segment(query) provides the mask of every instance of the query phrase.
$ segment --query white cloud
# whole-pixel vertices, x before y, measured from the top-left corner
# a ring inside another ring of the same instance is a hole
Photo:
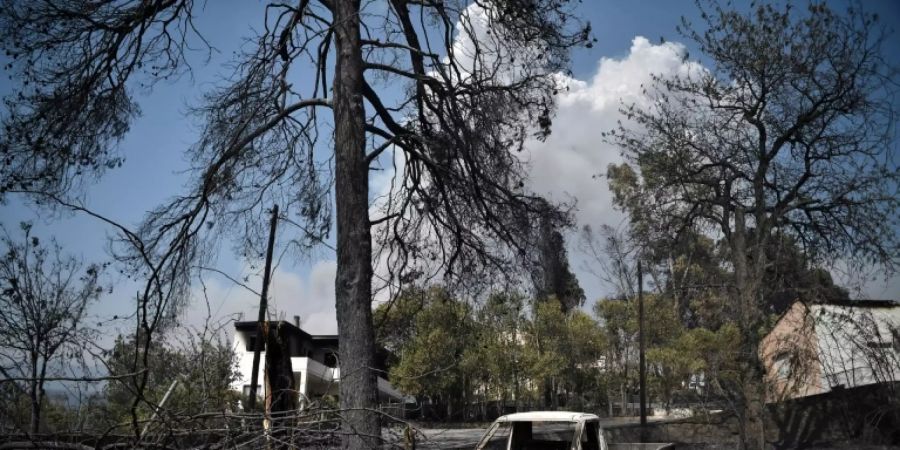
[[[685,47],[677,43],[652,44],[645,38],[639,36],[634,38],[628,54],[621,58],[602,58],[598,63],[596,72],[589,81],[563,78],[569,89],[557,95],[558,108],[550,137],[544,142],[533,140],[527,144],[524,158],[529,165],[531,187],[535,192],[558,201],[576,201],[576,226],[590,225],[595,229],[604,224],[616,226],[623,222],[625,216],[612,208],[612,197],[603,174],[610,163],[618,163],[623,161],[618,148],[603,141],[602,133],[615,129],[619,120],[627,123],[619,111],[620,107],[631,103],[648,106],[649,98],[643,94],[643,89],[652,85],[652,75],[665,76],[694,74],[704,69],[700,64],[683,60]],[[853,297],[897,299],[900,294],[900,275],[884,279],[883,274],[867,274],[861,278],[846,277],[832,267],[836,282],[851,289]],[[570,262],[586,292],[588,303],[609,292],[583,266],[591,263],[578,253],[576,236],[569,236],[568,243]]]
[[[533,140],[527,144],[524,158],[529,164],[531,186],[536,192],[558,201],[577,200],[577,220],[579,225],[588,224],[595,226],[605,223],[618,223],[622,215],[612,209],[611,196],[605,180],[595,176],[605,174],[607,165],[623,161],[616,146],[605,143],[601,133],[613,130],[619,120],[624,120],[618,109],[624,104],[646,104],[647,98],[641,91],[652,83],[651,75],[670,76],[700,69],[696,64],[683,61],[684,47],[676,43],[651,44],[645,37],[634,37],[628,55],[620,59],[602,58],[591,80],[563,79],[569,89],[557,95],[558,109],[549,138],[544,142]]]
[[[597,176],[605,173],[608,164],[622,162],[618,149],[604,141],[601,133],[615,128],[618,120],[622,119],[619,109],[623,102],[645,104],[649,100],[642,93],[644,86],[652,83],[651,75],[669,76],[703,69],[698,64],[683,61],[684,47],[676,43],[653,44],[643,37],[635,37],[627,55],[621,58],[602,58],[590,80],[563,78],[569,88],[558,95],[558,109],[550,137],[544,143],[533,139],[527,143],[523,158],[528,164],[531,187],[535,192],[560,201],[577,200],[576,222],[579,227],[588,224],[595,228],[603,224],[618,225],[623,219],[622,214],[614,210],[606,180]],[[305,277],[281,268],[275,270],[271,290],[273,318],[292,320],[293,315],[300,315],[303,329],[318,334],[336,334],[335,301],[335,284],[336,261],[318,261],[306,273]],[[257,296],[221,277],[206,275],[207,290],[212,316],[218,320],[243,312],[243,320],[255,320],[259,300]],[[574,236],[569,238],[569,252],[572,266],[586,292],[589,304],[608,291],[582,267],[587,262],[576,250],[577,243]],[[370,214],[377,218],[395,172],[388,163],[384,170],[372,178],[371,189],[377,199],[370,208]],[[881,283],[869,281],[866,292],[878,298],[897,298],[899,277]],[[195,300],[186,315],[186,322],[200,325],[208,313],[198,286]],[[384,162],[395,156],[396,170],[403,171],[402,153],[386,152]],[[377,274],[385,274],[384,258],[375,264]],[[261,285],[257,276],[247,283],[256,290]],[[381,291],[379,300],[386,299],[387,291]]]
[[[645,37],[634,37],[629,53],[621,58],[602,58],[598,63],[596,73],[587,81],[563,77],[561,81],[569,87],[557,96],[557,111],[550,136],[543,142],[532,140],[527,143],[523,158],[528,163],[531,188],[537,193],[557,201],[576,203],[575,219],[578,227],[589,225],[596,229],[603,224],[617,226],[624,218],[621,213],[613,209],[611,196],[604,175],[609,164],[623,162],[620,152],[615,146],[605,142],[602,133],[615,129],[619,120],[626,121],[619,111],[623,104],[646,105],[649,100],[643,93],[644,87],[652,85],[652,75],[667,77],[702,70],[701,66],[684,60],[685,47],[677,43],[652,44]],[[607,292],[582,266],[589,263],[577,252],[575,236],[568,239],[570,261],[586,293],[589,303]]]
[[[304,278],[294,272],[280,268],[274,269],[269,292],[269,318],[293,321],[293,316],[299,315],[301,319],[301,327],[306,331],[313,334],[337,334],[335,310],[335,284],[336,262],[332,260],[316,262]],[[209,310],[199,283],[195,286],[194,298],[189,309],[185,312],[184,319],[185,324],[193,326],[201,326],[208,315],[214,324],[243,315],[241,320],[256,320],[259,306],[259,296],[222,277],[212,274],[206,274],[204,278],[206,286],[206,297],[209,301]],[[253,275],[245,284],[256,290],[260,288],[261,282],[259,277]],[[230,334],[231,328],[224,330]]]
[[[454,82],[465,82],[474,74],[481,74],[478,78],[483,82],[488,75],[492,81],[499,84],[510,84],[538,73],[546,73],[544,62],[545,54],[531,42],[523,42],[511,37],[517,34],[518,30],[508,28],[498,20],[499,14],[491,3],[479,3],[475,2],[462,9],[457,18],[451,54],[443,59],[444,64],[449,64],[452,58],[454,69],[447,68],[447,74]]]
[[[598,62],[595,74],[587,81],[557,75],[559,82],[569,87],[557,95],[557,112],[550,136],[543,142],[533,139],[527,142],[522,157],[528,167],[530,187],[534,192],[557,201],[567,202],[576,201],[576,219],[578,227],[588,224],[596,228],[603,224],[618,225],[624,216],[613,209],[610,193],[605,179],[597,176],[604,174],[608,165],[623,161],[616,146],[605,143],[601,133],[614,129],[618,121],[624,119],[618,110],[624,104],[636,103],[646,105],[649,100],[643,93],[644,86],[652,84],[652,75],[664,76],[681,75],[703,69],[698,64],[684,61],[684,45],[676,43],[651,44],[645,37],[635,37],[627,55],[621,58],[603,58]],[[370,214],[379,217],[389,190],[391,177],[404,168],[401,151],[396,153],[394,162],[398,172],[387,170],[373,178],[372,189],[377,199],[370,209]],[[571,262],[590,300],[604,294],[605,290],[585,271],[580,269],[585,263],[575,249],[576,240],[573,236],[569,241]],[[464,54],[469,40],[483,32],[484,12],[477,8],[467,12],[472,16],[471,29],[456,36],[459,54]],[[376,264],[376,273],[384,276],[386,260],[383,256]],[[381,297],[386,296],[387,291],[380,291]]]

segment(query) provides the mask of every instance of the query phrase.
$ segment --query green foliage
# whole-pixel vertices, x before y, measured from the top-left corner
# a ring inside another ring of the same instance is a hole
[[[517,293],[494,292],[477,308],[473,308],[438,288],[416,288],[403,293],[390,305],[381,305],[375,310],[376,323],[404,329],[381,329],[378,333],[381,345],[396,353],[390,372],[391,382],[405,393],[445,405],[458,406],[472,405],[476,402],[499,402],[499,405],[535,406],[543,401],[548,394],[553,404],[568,404],[586,401],[597,383],[600,360],[607,342],[595,320],[581,310],[563,311],[561,303],[554,297],[534,302],[529,315],[525,297]]]
[[[668,399],[673,391],[689,378],[692,373],[685,368],[689,365],[690,355],[678,347],[679,340],[684,336],[685,330],[678,316],[677,306],[671,298],[654,294],[644,294],[644,328],[649,378],[651,383],[657,385],[655,390],[663,399]],[[602,331],[610,343],[606,359],[608,370],[606,382],[617,386],[621,390],[627,390],[637,382],[639,337],[638,330],[638,308],[637,299],[603,299],[594,304],[594,310],[602,324]]]
[[[231,390],[230,384],[236,379],[236,360],[232,349],[227,343],[206,338],[200,335],[189,335],[179,348],[157,341],[151,342],[146,353],[146,365],[144,361],[145,352],[141,349],[136,359],[136,345],[144,345],[133,336],[117,338],[113,347],[107,354],[106,363],[112,376],[119,377],[105,386],[106,401],[103,417],[108,427],[128,424],[131,420],[131,410],[137,399],[135,411],[139,420],[149,419],[174,381],[178,381],[162,409],[163,413],[172,416],[193,415],[203,412],[227,411],[233,409],[239,394]],[[146,371],[146,385],[142,378]]]
[[[556,389],[556,385],[564,375],[567,368],[566,347],[567,336],[566,315],[561,311],[558,301],[554,298],[545,301],[535,302],[532,319],[528,326],[526,351],[524,355],[524,361],[529,373],[537,388],[543,389],[546,402],[545,406],[552,407],[553,393]]]
[[[639,245],[668,244],[685,231],[720,237],[727,276],[722,279],[723,290],[712,303],[728,304],[709,323],[717,332],[727,325],[738,326],[742,348],[734,354],[744,368],[740,388],[730,392],[739,420],[742,448],[764,447],[765,399],[763,366],[758,362],[760,342],[773,314],[801,295],[813,301],[845,295],[825,278],[823,271],[807,263],[840,261],[856,269],[876,264],[891,270],[896,265],[899,245],[896,231],[898,203],[896,191],[900,174],[892,158],[896,144],[896,69],[885,63],[888,35],[874,16],[854,6],[836,12],[822,2],[810,2],[805,10],[763,1],[750,7],[749,14],[712,0],[699,2],[701,20],[698,27],[683,19],[680,31],[707,59],[707,64],[672,76],[658,77],[644,90],[650,101],[633,103],[622,108],[627,119],[608,135],[620,149],[631,167],[615,166],[608,172],[617,206],[629,213]],[[663,268],[666,280],[678,282],[677,274]],[[679,253],[666,251],[670,263]],[[802,251],[792,254],[798,243]]]
[[[388,366],[392,366],[399,362],[397,358],[404,346],[411,340],[414,335],[416,316],[425,306],[430,291],[414,287],[403,291],[391,302],[379,304],[373,312],[373,321],[375,325],[376,341],[380,347],[386,350]]]
[[[88,398],[81,408],[74,408],[63,399],[56,396],[50,396],[44,395],[41,401],[41,420],[40,429],[41,433],[61,433],[81,431],[81,427],[84,425],[87,407],[94,399]],[[11,383],[1,383],[0,388],[0,402],[3,406],[0,410],[0,429],[6,434],[19,434],[29,431],[31,402],[26,392],[16,387]]]
[[[446,290],[434,287],[409,289],[398,296],[392,305],[381,304],[375,312],[380,344],[393,353],[389,375],[392,383],[403,392],[428,402],[458,411],[465,407],[499,403],[497,413],[502,405],[533,408],[570,408],[597,407],[636,390],[638,369],[638,311],[636,298],[604,299],[594,303],[594,317],[579,309],[565,312],[555,297],[528,302],[524,296],[508,292],[494,292],[475,308],[455,298]],[[651,400],[669,405],[692,377],[699,374],[719,386],[734,386],[740,373],[737,363],[740,341],[738,329],[729,323],[714,328],[686,327],[682,321],[678,305],[671,295],[644,292],[645,333]]]
[[[477,341],[467,360],[467,367],[481,385],[483,396],[502,399],[520,399],[525,389],[523,385],[528,375],[524,363],[527,347],[523,339],[525,322],[525,297],[516,294],[494,293],[488,297],[484,304],[475,314],[478,328]]]
[[[409,320],[407,328],[403,333],[406,338],[395,337],[396,350],[399,354],[398,363],[390,369],[390,377],[395,386],[413,396],[444,397],[459,392],[461,384],[465,375],[461,369],[461,363],[472,342],[474,329],[471,325],[468,309],[465,305],[452,299],[445,290],[433,288],[421,293],[421,307],[415,315],[406,317],[394,316],[398,320]],[[407,309],[399,308],[398,313]]]

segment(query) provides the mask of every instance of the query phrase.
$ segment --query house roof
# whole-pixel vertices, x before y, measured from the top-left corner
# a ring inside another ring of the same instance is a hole
[[[314,344],[319,347],[330,347],[336,349],[338,345],[338,335],[312,335],[311,340]]]
[[[900,301],[894,300],[859,299],[855,300],[827,301],[813,301],[801,299],[796,299],[790,303],[790,307],[781,312],[775,322],[775,326],[782,321],[795,304],[800,303],[809,311],[814,308],[820,308],[824,306],[831,306],[855,308],[886,308],[891,309],[896,308],[900,308]]]
[[[312,335],[303,330],[292,323],[287,321],[270,321],[269,323],[280,328],[285,334],[301,336],[301,338],[324,343],[333,341],[336,342],[339,336],[334,335]],[[257,328],[257,321],[237,321],[234,328],[238,331],[255,331]]]
[[[600,420],[597,415],[579,412],[557,411],[534,411],[532,412],[517,413],[499,417],[496,422],[529,422],[533,421],[544,422],[576,422],[594,420]]]
[[[891,308],[900,307],[900,302],[895,300],[875,299],[860,299],[856,300],[831,301],[821,302],[811,302],[807,304],[816,305],[826,305],[847,307],[868,308]]]
[[[311,339],[318,341],[327,341],[332,340],[337,341],[338,339],[338,335],[311,335]]]
[[[848,321],[858,321],[857,325],[863,325],[869,328],[877,324],[879,334],[884,333],[889,337],[895,327],[900,327],[900,304],[893,302],[883,302],[879,303],[869,302],[859,302],[867,305],[858,305],[846,302],[839,304],[814,304],[809,306],[808,310],[816,319],[816,325],[826,324],[833,328],[837,326],[842,329]]]

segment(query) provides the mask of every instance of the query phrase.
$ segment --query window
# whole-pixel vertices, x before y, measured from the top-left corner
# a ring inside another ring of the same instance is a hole
[[[896,327],[898,328],[892,328],[891,331],[893,346],[894,350],[899,353],[900,353],[900,327]]]
[[[791,375],[791,363],[788,354],[782,354],[775,358],[773,364],[773,370],[774,376],[778,379],[788,379]]]
[[[250,395],[251,385],[248,384],[243,386],[242,392],[244,397],[249,397]],[[262,387],[261,385],[257,385],[257,395],[258,397],[262,396]]]
[[[506,450],[510,434],[511,427],[509,423],[495,423],[492,427],[486,434],[484,438],[477,448],[480,450]]]
[[[533,422],[532,429],[532,439],[541,443],[561,443],[566,445],[562,448],[567,448],[574,438],[576,430],[576,422]],[[552,445],[552,447],[560,447],[560,445]]]
[[[252,337],[251,335],[247,341],[246,351],[250,352],[254,351],[254,347],[256,346],[256,337],[254,334]],[[265,344],[263,340],[260,350],[261,351],[265,351]]]
[[[582,450],[600,450],[599,437],[599,427],[597,422],[586,422],[581,437],[581,446]]]
[[[868,341],[867,343],[867,347],[871,349],[889,349],[892,347],[892,343],[888,341],[889,342],[879,341]]]
[[[510,446],[511,450],[568,450],[575,439],[577,428],[576,422],[565,422],[553,421],[537,422],[514,422]]]

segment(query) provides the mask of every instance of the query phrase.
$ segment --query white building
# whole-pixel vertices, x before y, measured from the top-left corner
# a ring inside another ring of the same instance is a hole
[[[892,301],[857,300],[834,303],[806,303],[797,301],[780,318],[772,330],[763,340],[760,347],[760,356],[766,367],[771,400],[801,397],[829,392],[834,389],[845,389],[878,383],[900,381],[900,304]]]
[[[290,354],[291,367],[301,407],[318,398],[327,395],[337,396],[340,379],[340,370],[338,366],[338,337],[334,335],[310,335],[296,325],[288,322],[270,322],[270,329],[280,328],[287,349]],[[257,332],[257,322],[253,321],[235,322],[235,333],[233,348],[238,360],[239,377],[232,385],[233,389],[249,395],[250,390],[253,359],[254,354],[253,350]],[[377,377],[379,400],[383,403],[402,403],[407,399],[391,385],[385,378]],[[258,375],[257,392],[259,396],[264,396],[264,383],[265,349],[261,349]]]

